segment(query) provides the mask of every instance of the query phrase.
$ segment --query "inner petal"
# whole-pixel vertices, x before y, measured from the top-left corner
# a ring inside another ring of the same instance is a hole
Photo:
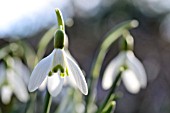
[[[53,59],[53,67],[58,66],[56,65],[60,65],[64,68],[65,67],[65,63],[64,60],[65,62],[65,57],[64,53],[62,49],[55,49],[55,51]]]
[[[48,77],[48,81],[47,85],[49,93],[53,96],[55,97],[56,96],[59,94],[62,88],[64,80],[62,77],[61,79],[60,72],[56,72],[58,73],[55,73],[51,76]]]
[[[130,70],[127,70],[123,72],[122,79],[123,81],[125,86],[129,92],[134,93],[138,93],[140,89],[140,84],[134,72]]]

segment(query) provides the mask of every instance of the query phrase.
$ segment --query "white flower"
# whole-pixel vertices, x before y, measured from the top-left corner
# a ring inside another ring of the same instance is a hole
[[[35,67],[31,75],[28,87],[29,91],[32,92],[39,88],[45,79],[47,79],[47,86],[49,93],[53,96],[57,96],[61,90],[64,82],[64,78],[70,77],[70,76],[74,77],[77,86],[83,94],[87,95],[88,93],[87,85],[83,74],[79,67],[72,58],[67,55],[64,50],[65,49],[55,48],[51,54],[45,58],[40,61]]]
[[[147,84],[146,72],[145,71],[143,66],[141,62],[137,59],[132,51],[128,50],[129,51],[124,51],[120,52],[118,56],[110,62],[105,71],[103,77],[102,85],[104,89],[109,89],[112,85],[116,77],[116,76],[119,72],[121,66],[126,66],[127,68],[122,74],[122,79],[124,83],[125,86],[129,92],[134,93],[138,93],[140,89],[141,88],[145,88]]]
[[[12,95],[12,91],[10,87],[8,86],[10,85],[4,85],[1,90],[1,99],[3,103],[3,104],[7,104],[10,103]]]
[[[8,61],[8,62],[13,70],[22,78],[26,85],[28,85],[30,73],[30,71],[26,65],[24,65],[20,59],[16,57],[12,58]]]
[[[1,82],[0,80],[1,90],[1,99],[4,104],[8,104],[11,100],[11,99],[13,92],[17,98],[22,102],[27,102],[29,98],[29,97],[26,86],[22,77],[23,75],[24,77],[26,73],[26,71],[24,75],[24,73],[16,73],[20,71],[18,70],[14,70],[18,68],[13,69],[15,68],[10,67],[5,70],[5,67],[2,63],[0,66],[0,76]],[[15,59],[9,58],[8,59],[8,60],[12,61],[11,63],[12,65],[13,61]],[[15,66],[21,65],[16,63],[17,61],[16,60],[15,64],[16,62]],[[8,65],[8,62],[7,63]]]

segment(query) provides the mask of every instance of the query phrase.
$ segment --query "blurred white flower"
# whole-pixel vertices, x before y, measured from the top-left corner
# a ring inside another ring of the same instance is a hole
[[[8,60],[8,63],[11,67],[18,75],[19,76],[22,78],[26,85],[28,85],[30,73],[30,71],[27,67],[27,66],[23,64],[21,60],[18,58],[14,57],[14,58]]]
[[[28,74],[27,72],[29,71],[23,63],[22,65],[22,62],[17,58],[13,58],[9,57],[8,59],[7,57],[7,65],[9,66],[6,70],[5,67],[1,62],[0,67],[0,77],[1,81],[0,79],[1,93],[1,99],[4,104],[8,104],[11,100],[12,94],[14,93],[18,100],[20,100],[22,102],[27,102],[29,98],[29,95],[27,90],[25,81],[22,79],[26,78],[23,76],[27,76]],[[21,72],[22,69],[22,74]],[[10,62],[10,66],[9,64]],[[24,71],[25,70],[27,71]]]
[[[8,86],[10,85],[4,85],[1,90],[1,99],[4,104],[6,104],[10,103],[12,95],[12,91],[10,87]]]
[[[128,68],[122,73],[122,79],[125,86],[129,92],[134,93],[138,93],[140,89],[141,88],[145,88],[147,84],[147,79],[145,70],[141,62],[137,59],[132,51],[128,50],[129,51],[124,51],[120,52],[118,56],[110,62],[111,63],[107,66],[105,71],[103,77],[102,85],[104,89],[109,89],[112,85],[115,79],[119,72],[121,66],[124,66]]]
[[[61,90],[64,82],[64,78],[68,79],[69,77],[73,77],[76,82],[77,87],[78,87],[83,94],[87,95],[88,91],[86,82],[83,74],[79,67],[73,59],[68,55],[66,53],[64,50],[64,49],[55,48],[51,54],[45,58],[40,61],[36,66],[33,71],[31,75],[28,87],[29,91],[32,92],[39,88],[40,86],[47,77],[47,86],[49,93],[53,96],[57,96]]]

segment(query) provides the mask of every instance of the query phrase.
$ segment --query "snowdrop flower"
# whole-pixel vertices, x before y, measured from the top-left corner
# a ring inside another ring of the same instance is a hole
[[[68,43],[68,37],[65,33],[64,40],[64,51],[65,51],[68,56],[69,54],[69,58],[70,57],[77,63],[70,53],[68,49],[69,44]],[[38,89],[41,91],[44,91],[46,87],[47,81],[47,77],[42,83]],[[69,84],[73,86],[74,88],[75,86],[74,82],[76,82],[72,79],[68,79],[67,83],[66,81],[65,84]]]
[[[28,71],[26,68],[27,67],[23,64],[16,63],[19,62],[21,63],[19,59],[15,59],[14,61],[14,59],[9,57],[7,60],[7,65],[9,66],[6,70],[5,67],[2,63],[0,66],[0,77],[1,81],[0,79],[1,93],[1,99],[4,104],[8,104],[11,100],[12,94],[14,93],[18,100],[20,100],[22,102],[27,102],[29,98],[29,94],[28,94],[25,82],[23,79],[25,77],[21,77],[24,76],[28,72],[24,71],[24,73],[17,73],[22,71],[19,70],[24,70],[26,69]],[[14,69],[13,64],[15,61],[15,66],[22,66],[20,65],[24,66],[24,69],[22,67],[18,67]],[[12,65],[8,65],[9,62]]]
[[[117,57],[110,62],[108,66],[107,66],[105,71],[103,77],[102,85],[104,89],[109,89],[112,85],[116,77],[116,75],[118,75],[120,67],[123,66],[128,68],[126,70],[122,72],[122,80],[125,86],[129,92],[134,93],[138,93],[140,89],[141,88],[145,88],[147,84],[147,82],[146,73],[142,64],[135,56],[133,52],[130,50],[126,50],[128,51],[123,51],[119,53]]]
[[[64,80],[65,78],[65,80],[71,76],[73,77],[76,82],[76,84],[77,86],[84,95],[87,95],[88,93],[87,85],[83,74],[81,70],[74,60],[68,55],[67,54],[63,48],[64,48],[64,38],[65,34],[63,30],[57,30],[57,31],[54,38],[54,47],[55,47],[51,54],[40,61],[35,67],[31,75],[28,87],[29,91],[32,92],[39,88],[43,81],[47,79],[47,88],[50,94],[55,97],[56,96],[59,94],[63,86]]]
[[[11,68],[18,74],[18,77],[19,75],[21,79],[22,78],[26,85],[28,85],[30,73],[30,71],[26,65],[24,65],[20,59],[16,57],[13,58],[8,60],[8,65],[10,63]]]

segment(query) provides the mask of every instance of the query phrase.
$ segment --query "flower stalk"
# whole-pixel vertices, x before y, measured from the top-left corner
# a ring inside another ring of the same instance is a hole
[[[58,28],[64,31],[65,31],[65,27],[62,14],[60,10],[58,8],[56,9],[55,10],[57,16],[58,24]]]
[[[117,84],[118,84],[121,77],[122,73],[125,69],[126,68],[122,67],[121,66],[120,71],[116,77],[116,78],[110,90],[110,91],[102,105],[100,106],[96,113],[101,113],[102,111],[105,107],[109,101],[112,95],[115,91]]]
[[[116,106],[116,102],[112,100],[113,101],[109,102],[103,110],[102,113],[113,113],[113,109],[114,110]]]
[[[52,101],[52,97],[47,90],[46,95],[45,102],[44,109],[43,113],[49,113],[50,111],[50,109]]]
[[[120,43],[122,44],[120,44],[121,48],[120,46],[121,51],[126,51],[130,50],[133,51],[134,47],[134,40],[130,33],[128,32],[130,31],[124,31],[122,35],[122,38]]]

